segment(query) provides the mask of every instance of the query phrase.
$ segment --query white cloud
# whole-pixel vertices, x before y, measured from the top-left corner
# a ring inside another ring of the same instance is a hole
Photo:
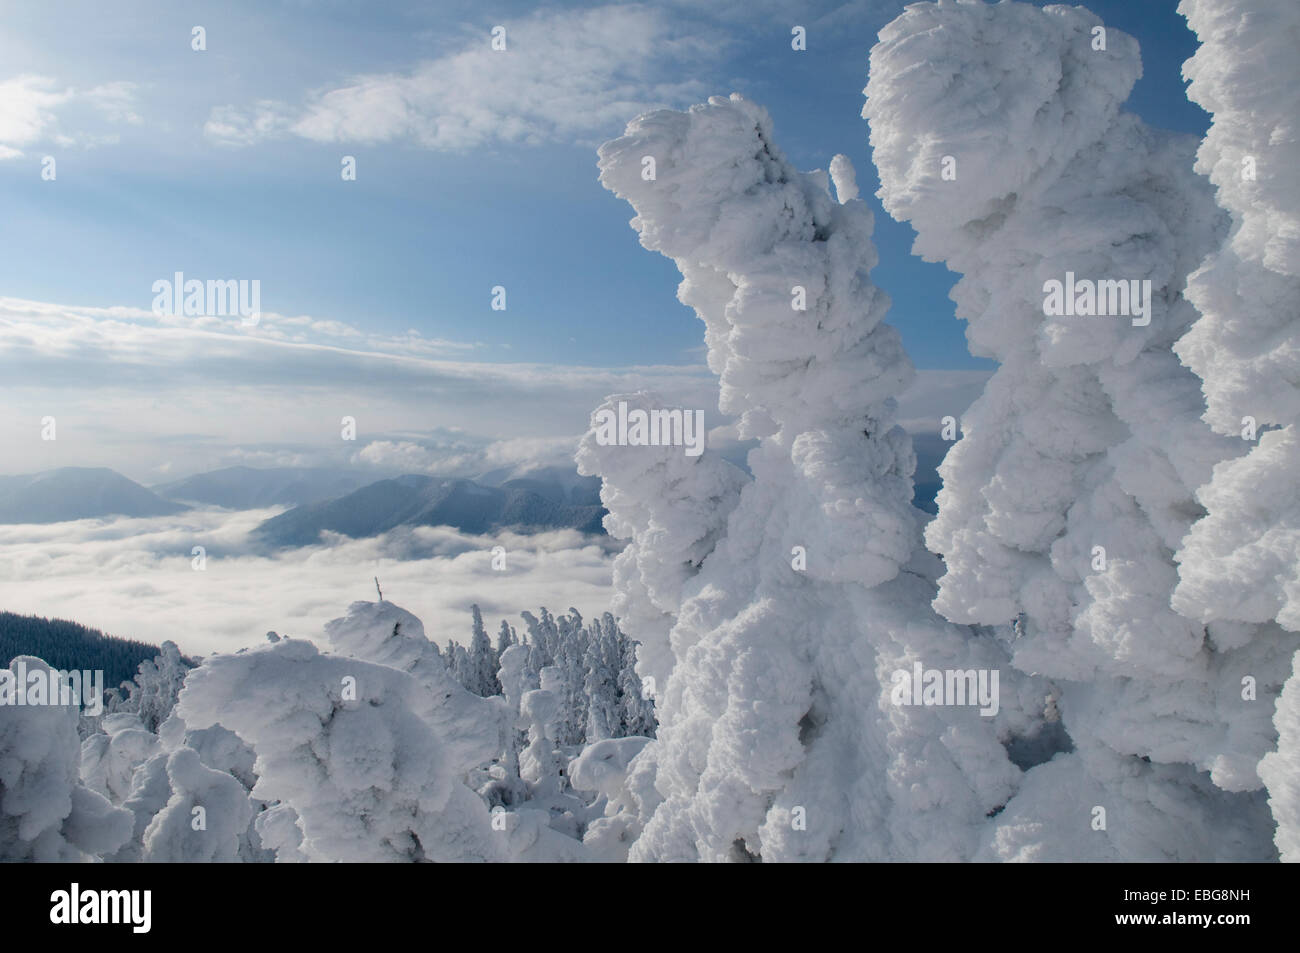
[[[70,522],[44,526],[0,526],[0,605],[10,611],[68,618],[118,635],[156,643],[170,638],[189,653],[229,652],[263,641],[266,631],[318,640],[323,623],[343,614],[349,601],[375,598],[373,577],[379,577],[386,598],[417,614],[435,642],[468,641],[470,603],[478,602],[494,634],[501,617],[522,628],[518,613],[544,605],[556,613],[576,606],[586,617],[608,609],[611,557],[605,544],[571,530],[526,536],[507,533],[491,537],[470,536],[440,526],[399,529],[378,537],[294,550],[270,558],[248,548],[246,533],[277,510],[239,512],[200,510],[165,518]],[[491,548],[497,544],[506,548],[506,572],[491,569]],[[205,571],[193,570],[191,551],[198,544],[208,551]]]
[[[359,451],[353,459],[357,462],[378,468],[397,470],[408,473],[414,473],[433,470],[440,457],[436,450],[410,441],[394,441],[384,440],[371,442]]]
[[[248,146],[262,139],[282,135],[292,125],[292,113],[287,105],[271,100],[260,100],[247,110],[231,105],[214,107],[204,127],[204,134],[211,139],[224,145],[237,146]]]
[[[672,406],[703,407],[711,429],[728,423],[717,411],[717,378],[702,366],[637,366],[617,368],[453,360],[428,356],[443,346],[468,354],[472,345],[407,337],[380,338],[333,320],[265,314],[258,328],[241,328],[238,318],[159,317],[141,309],[72,307],[0,297],[0,378],[5,384],[0,412],[0,472],[21,473],[66,466],[108,466],[147,484],[164,471],[179,477],[222,466],[349,466],[470,475],[501,466],[565,463],[593,410],[608,394],[652,390]],[[961,416],[989,376],[985,371],[920,371],[916,383],[900,397],[900,418],[913,430],[934,431],[943,415]],[[58,440],[42,441],[40,420],[47,415],[57,418]],[[341,417],[356,417],[357,441],[341,440]],[[709,445],[727,453],[725,431],[716,432]]]
[[[983,391],[993,372],[984,370],[931,370],[918,370],[913,382],[898,398],[898,420],[911,433],[927,433],[941,430],[941,419],[948,415],[958,419]]]
[[[551,437],[529,437],[488,441],[466,434],[455,440],[379,440],[370,442],[353,456],[352,462],[391,472],[414,473],[424,472],[447,476],[475,476],[501,467],[530,468],[544,466],[571,467],[581,434],[577,431],[571,435]]]
[[[106,465],[142,481],[167,461],[178,475],[233,463],[343,465],[369,443],[386,440],[431,443],[395,434],[426,435],[438,428],[488,436],[460,441],[488,466],[514,461],[528,451],[556,453],[546,442],[584,432],[590,412],[607,394],[650,387],[688,406],[716,407],[716,380],[702,367],[652,367],[606,368],[518,363],[502,364],[434,359],[407,339],[379,340],[335,322],[266,315],[258,328],[243,329],[237,319],[156,317],[140,309],[70,307],[0,298],[0,379],[5,381],[0,440],[6,451],[0,470],[26,473],[63,465]],[[58,440],[41,441],[39,420],[48,415],[58,419]],[[340,440],[343,415],[357,418],[357,442]],[[524,441],[488,448],[492,441]]]
[[[94,117],[92,125],[98,126],[101,122],[139,124],[141,120],[134,110],[136,87],[133,83],[117,81],[85,89],[60,87],[53,78],[32,74],[23,74],[0,82],[0,160],[22,157],[24,147],[43,143],[66,147],[75,146],[88,147],[115,140],[116,136],[86,129],[70,133],[61,128],[60,113],[69,107],[87,106]]]
[[[214,108],[204,129],[209,138],[226,145],[248,145],[261,139],[292,134],[315,141],[372,143],[407,139],[433,151],[460,151],[491,144],[528,144],[581,141],[604,129],[616,131],[628,118],[652,107],[698,101],[710,91],[702,83],[674,81],[688,59],[695,77],[719,55],[717,35],[708,44],[663,11],[637,5],[612,5],[577,11],[543,11],[505,23],[507,50],[493,51],[488,26],[467,36],[458,51],[423,61],[408,71],[359,75],[336,88],[315,91],[300,108],[264,99],[247,108],[228,105]]]

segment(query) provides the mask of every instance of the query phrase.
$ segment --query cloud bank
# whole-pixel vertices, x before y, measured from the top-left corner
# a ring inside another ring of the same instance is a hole
[[[466,641],[470,625],[469,606],[477,601],[494,632],[502,617],[519,625],[518,612],[543,606],[558,612],[575,606],[586,616],[609,609],[611,553],[607,542],[567,530],[530,536],[508,533],[482,538],[443,527],[404,528],[370,539],[333,538],[332,544],[293,550],[269,557],[250,547],[246,533],[278,510],[229,511],[205,508],[166,518],[80,521],[40,526],[0,526],[0,606],[8,611],[69,618],[112,634],[157,643],[170,638],[188,653],[230,652],[263,641],[267,630],[298,637],[319,638],[324,623],[343,614],[350,601],[375,597],[373,577],[379,577],[386,596],[424,619],[427,634],[436,642]],[[506,549],[506,571],[491,569],[491,549],[499,545]],[[194,546],[205,547],[205,570],[194,570]]]

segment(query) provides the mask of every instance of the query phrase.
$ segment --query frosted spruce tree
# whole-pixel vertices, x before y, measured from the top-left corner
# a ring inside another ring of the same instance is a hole
[[[938,516],[925,531],[928,547],[945,559],[936,608],[954,622],[998,624],[1015,618],[1014,665],[1053,679],[1052,698],[1076,750],[1030,772],[1021,793],[998,818],[980,856],[1011,859],[1262,859],[1268,855],[1255,767],[1274,740],[1268,709],[1243,693],[1242,676],[1273,669],[1284,656],[1277,633],[1203,624],[1169,606],[1178,575],[1173,553],[1201,510],[1194,493],[1234,447],[1203,424],[1200,382],[1175,356],[1173,345],[1199,315],[1182,295],[1187,275],[1222,237],[1225,224],[1205,183],[1191,170],[1195,141],[1150,128],[1120,107],[1142,69],[1136,42],[1081,7],[946,2],[914,4],[884,29],[872,54],[865,110],[886,210],[917,229],[915,252],[962,275],[952,292],[973,353],[999,361],[999,369],[961,421],[962,436],[943,462]]]
[[[588,708],[585,737],[587,743],[618,736],[621,726],[620,700],[618,696],[619,648],[615,630],[607,628],[601,619],[591,626],[583,664],[586,671],[583,686]]]
[[[501,694],[501,687],[497,679],[498,657],[487,634],[478,605],[474,603],[471,607],[472,613],[472,636],[467,650],[470,662],[469,677],[471,681],[470,691],[482,697],[489,697]]]
[[[1174,347],[1181,358],[1202,378],[1207,407],[1205,419],[1216,432],[1244,440],[1247,453],[1216,466],[1211,481],[1197,493],[1208,514],[1193,526],[1178,555],[1181,577],[1173,599],[1174,608],[1192,618],[1224,627],[1237,623],[1244,636],[1256,625],[1300,632],[1300,131],[1300,65],[1294,52],[1300,41],[1300,5],[1262,0],[1183,0],[1179,7],[1201,44],[1184,68],[1190,98],[1211,113],[1213,123],[1198,152],[1196,170],[1210,177],[1220,203],[1232,216],[1231,232],[1188,280],[1187,296],[1204,315]],[[1277,704],[1278,749],[1260,765],[1277,825],[1276,844],[1285,860],[1300,860],[1300,675],[1292,675]],[[1262,705],[1271,703],[1290,666],[1280,664],[1253,671]],[[1300,637],[1291,636],[1285,644],[1300,650]]]
[[[894,329],[881,323],[889,303],[867,277],[876,262],[869,209],[852,194],[846,159],[834,162],[841,204],[831,197],[826,173],[800,174],[773,145],[770,119],[761,107],[734,95],[681,111],[656,111],[632,121],[624,136],[600,148],[601,183],[633,205],[642,244],[673,259],[684,276],[678,296],[704,319],[709,366],[721,376],[721,411],[738,418],[741,437],[760,439],[748,462],[754,478],[744,486],[715,545],[692,549],[689,529],[652,544],[662,551],[703,555],[700,567],[663,564],[666,579],[688,575],[669,640],[675,662],[657,700],[658,738],[642,756],[653,759],[659,802],[630,853],[633,860],[811,860],[966,859],[972,856],[987,815],[1005,803],[1020,776],[999,743],[995,723],[971,706],[904,706],[891,703],[892,674],[917,662],[935,669],[998,669],[1003,661],[993,641],[939,619],[931,611],[933,560],[919,548],[918,512],[911,505],[914,456],[908,436],[894,424],[894,399],[914,373]],[[726,490],[708,471],[675,485],[659,472],[634,489],[619,477],[665,464],[689,472],[710,464],[672,463],[659,447],[593,447],[590,434],[583,449],[626,499],[606,497],[615,521],[632,512],[626,528],[642,555],[655,509],[695,495],[696,484]],[[667,485],[666,501],[648,495]]]

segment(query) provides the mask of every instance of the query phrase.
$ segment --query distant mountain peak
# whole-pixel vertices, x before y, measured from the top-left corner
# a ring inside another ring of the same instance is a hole
[[[138,518],[171,515],[187,510],[186,506],[164,499],[148,489],[111,469],[102,467],[64,467],[33,474],[0,477],[0,524],[32,523],[45,524],[64,521],[121,516]]]
[[[325,530],[354,538],[372,537],[400,526],[449,526],[465,532],[479,534],[505,529],[528,530],[574,529],[595,534],[603,533],[602,521],[605,511],[597,499],[590,503],[573,503],[557,498],[553,487],[547,492],[511,481],[500,486],[488,486],[468,478],[411,474],[377,481],[337,499],[303,505],[263,522],[256,531],[259,537],[277,547],[313,545]]]

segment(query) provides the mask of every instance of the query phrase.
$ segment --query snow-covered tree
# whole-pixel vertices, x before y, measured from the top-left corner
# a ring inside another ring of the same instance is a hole
[[[565,764],[565,760],[557,744],[556,737],[561,729],[560,687],[563,682],[560,670],[549,666],[542,670],[542,688],[529,690],[521,696],[520,707],[521,722],[527,725],[528,744],[521,754],[520,763],[521,776],[531,784],[535,796],[548,797],[561,793],[564,785],[561,777]]]
[[[617,736],[621,727],[621,717],[618,681],[620,657],[616,631],[608,628],[599,621],[590,627],[583,664],[585,671],[583,686],[587,709],[587,719],[583,739],[588,743]]]
[[[390,602],[358,602],[351,603],[345,616],[325,624],[325,636],[332,648],[339,654],[388,666],[409,674],[425,689],[414,698],[418,715],[432,726],[454,772],[460,776],[497,755],[503,713],[497,705],[464,689],[448,670],[445,658],[426,636],[421,621],[410,612]]]
[[[611,614],[605,613],[605,627],[614,629],[618,647],[618,662],[617,685],[619,704],[619,728],[614,737],[640,736],[653,737],[655,733],[655,720],[652,684],[642,680],[636,670],[640,646],[618,627]]]
[[[599,796],[594,806],[602,814],[589,823],[583,837],[583,843],[594,859],[601,862],[625,862],[632,844],[641,833],[639,805],[630,789],[629,774],[632,763],[650,741],[649,737],[629,736],[598,741],[585,747],[582,754],[569,763],[570,784],[579,791],[596,792]]]
[[[498,657],[487,634],[478,604],[472,605],[472,631],[471,640],[468,646],[470,690],[481,697],[490,697],[501,694],[501,687],[497,679]]]
[[[309,641],[295,639],[208,659],[189,675],[176,710],[191,729],[220,724],[236,733],[255,750],[257,779],[252,794],[266,801],[280,801],[294,809],[304,838],[297,850],[310,859],[331,861],[464,860],[501,859],[505,844],[493,836],[485,804],[456,776],[441,740],[420,713],[429,711],[426,688],[414,677],[393,667],[341,656],[322,655]]]
[[[918,515],[911,505],[914,456],[908,436],[894,424],[895,399],[913,374],[895,330],[881,323],[889,302],[867,277],[876,262],[870,210],[854,194],[846,159],[835,160],[837,203],[825,173],[800,174],[773,145],[769,115],[750,101],[732,95],[682,112],[657,111],[639,118],[600,151],[601,183],[633,205],[642,244],[673,259],[684,277],[677,296],[704,319],[709,366],[721,375],[721,411],[738,418],[738,434],[761,441],[748,460],[753,477],[727,514],[725,529],[685,588],[669,640],[676,661],[657,702],[658,738],[629,769],[654,761],[660,802],[632,850],[632,859],[962,859],[973,855],[985,816],[1007,801],[1020,774],[1000,747],[994,725],[971,707],[911,707],[891,704],[891,674],[919,660],[934,668],[998,669],[1001,659],[995,644],[933,615],[932,562],[920,548]],[[648,447],[602,447],[606,455],[636,456]],[[656,177],[642,177],[645,155],[656,159]],[[605,460],[592,470],[615,472]]]
[[[1300,108],[1300,65],[1294,52],[1300,40],[1300,5],[1262,0],[1183,0],[1179,7],[1201,44],[1184,68],[1189,97],[1211,113],[1212,124],[1197,153],[1196,167],[1216,187],[1218,203],[1232,215],[1231,233],[1188,280],[1187,297],[1203,314],[1174,349],[1203,380],[1207,422],[1216,432],[1242,440],[1247,453],[1219,464],[1196,496],[1208,513],[1191,528],[1178,555],[1181,577],[1172,604],[1181,613],[1209,624],[1236,625],[1244,639],[1254,624],[1300,632],[1300,316],[1300,135],[1295,131]],[[1294,674],[1277,703],[1278,748],[1258,770],[1268,785],[1277,827],[1276,844],[1285,859],[1300,860],[1300,821],[1294,776],[1300,761],[1300,732],[1296,730],[1297,678]],[[1272,659],[1248,672],[1260,686],[1260,708],[1270,701],[1288,666]],[[1300,650],[1300,640],[1293,636],[1285,644]]]
[[[302,830],[299,824],[296,812],[287,804],[276,803],[257,815],[254,820],[254,828],[263,847],[272,852],[277,863],[293,863],[306,862],[310,859],[300,849],[303,838]]]
[[[1178,575],[1173,554],[1200,510],[1194,494],[1233,447],[1203,423],[1200,383],[1172,349],[1199,315],[1182,295],[1188,275],[1222,236],[1225,224],[1205,183],[1191,170],[1195,141],[1150,128],[1120,107],[1142,70],[1136,42],[1081,7],[965,3],[915,3],[884,29],[872,54],[866,108],[885,209],[917,230],[916,252],[961,274],[952,292],[973,353],[999,361],[999,369],[961,421],[962,437],[943,462],[938,515],[926,530],[927,545],[945,559],[936,608],[954,622],[996,624],[1016,618],[1013,664],[1056,680],[1052,695],[1077,752],[1035,771],[1068,784],[1080,800],[1063,800],[1031,773],[1021,793],[996,820],[987,855],[1072,859],[1258,859],[1267,853],[1251,824],[1239,839],[1217,837],[1229,818],[1259,820],[1259,797],[1222,795],[1196,773],[1203,770],[1225,791],[1252,791],[1261,785],[1254,765],[1273,742],[1268,710],[1242,694],[1242,676],[1272,670],[1283,656],[1278,633],[1204,624],[1169,606]],[[1149,823],[1165,800],[1186,802],[1168,837],[1117,832],[1116,815]],[[1111,811],[1110,832],[1065,839],[1051,822],[1083,817],[1072,829],[1088,832],[1089,803]]]
[[[556,743],[565,746],[581,744],[584,739],[589,717],[589,705],[587,693],[586,662],[590,634],[578,610],[571,608],[566,615],[554,616],[543,607],[539,617],[527,611],[520,613],[527,627],[528,658],[525,668],[527,686],[539,689],[543,669],[554,668],[551,676],[556,697],[555,729],[551,736]]]
[[[104,716],[101,723],[102,731],[88,737],[81,743],[80,778],[89,787],[120,805],[131,794],[134,774],[138,767],[159,751],[159,736],[145,728],[139,715],[133,712],[120,712]]]
[[[1258,767],[1269,792],[1269,802],[1277,828],[1275,841],[1282,861],[1300,863],[1300,652],[1295,657],[1295,668],[1278,699],[1274,721],[1279,736],[1277,750],[1265,755]]]
[[[559,707],[556,718],[554,740],[563,746],[582,744],[588,723],[590,706],[586,690],[586,665],[589,633],[574,609],[570,608],[569,615],[558,617],[559,647],[553,666],[553,690],[556,694]],[[546,672],[544,668],[540,676],[545,686]]]
[[[167,804],[171,796],[171,783],[166,769],[169,752],[160,751],[138,766],[132,775],[130,792],[120,805],[132,815],[132,835],[116,852],[106,855],[104,859],[109,862],[120,863],[141,862],[144,851],[144,834],[154,818]]]
[[[166,768],[171,794],[166,804],[154,817],[143,834],[144,860],[148,862],[179,863],[184,862],[233,862],[239,858],[240,840],[246,833],[254,813],[246,788],[230,773],[205,767],[195,749],[182,747],[168,755]]]
[[[133,681],[124,683],[128,696],[114,707],[116,711],[133,712],[139,716],[144,728],[155,733],[171,712],[191,665],[181,656],[178,646],[170,640],[164,642],[157,657],[140,663],[137,674]]]
[[[446,653],[446,663],[448,671],[461,686],[469,690],[474,683],[473,670],[466,647],[452,640],[448,642]]]
[[[518,643],[518,638],[514,629],[503,619],[499,628],[495,651],[497,655],[499,664],[500,656],[510,647]]]
[[[77,732],[79,713],[77,705],[49,704],[15,704],[9,698],[0,708],[0,861],[73,862],[118,850],[132,834],[132,815],[80,780],[81,743]],[[36,657],[20,656],[11,661],[6,672],[7,690],[17,683],[19,671],[49,680],[50,667]]]
[[[611,536],[629,541],[613,564],[614,595],[610,606],[624,631],[640,643],[636,671],[647,685],[663,687],[674,661],[668,637],[680,605],[684,586],[697,572],[714,547],[745,481],[745,474],[721,457],[707,453],[690,457],[674,446],[646,446],[631,454],[618,445],[602,445],[595,437],[594,420],[603,411],[615,411],[621,403],[631,410],[649,411],[666,405],[655,393],[644,392],[611,395],[592,413],[593,427],[583,438],[576,456],[579,473],[602,477],[601,499],[608,512],[602,524]]]
[[[543,665],[536,685],[528,681],[529,648],[503,623],[500,677],[505,697],[480,698],[457,683],[417,617],[387,601],[353,603],[345,616],[325,625],[325,636],[338,655],[320,655],[311,643],[267,635],[266,655],[244,652],[210,658],[187,707],[174,704],[189,667],[166,663],[182,658],[172,645],[156,665],[143,666],[129,700],[163,721],[151,732],[137,710],[119,710],[96,719],[84,743],[76,735],[82,724],[73,706],[0,704],[0,809],[0,859],[102,860],[112,862],[290,862],[352,859],[582,861],[592,856],[581,840],[589,821],[600,817],[608,804],[601,794],[582,796],[568,783],[568,770],[593,707],[605,713],[612,732],[624,731],[618,672],[631,667],[631,646],[609,613],[587,625],[578,611],[532,621],[560,664]],[[487,808],[507,810],[504,826],[494,814],[488,829]],[[579,734],[576,742],[558,745],[562,731]],[[28,659],[29,669],[45,671],[44,663]]]
[[[478,790],[490,808],[517,806],[527,800],[528,789],[520,774],[520,753],[528,742],[526,732],[527,726],[522,717],[522,699],[529,689],[527,674],[528,648],[522,644],[508,645],[501,653],[498,679],[501,685],[506,716],[501,722],[499,746],[501,753],[496,763],[489,770],[490,781]]]

